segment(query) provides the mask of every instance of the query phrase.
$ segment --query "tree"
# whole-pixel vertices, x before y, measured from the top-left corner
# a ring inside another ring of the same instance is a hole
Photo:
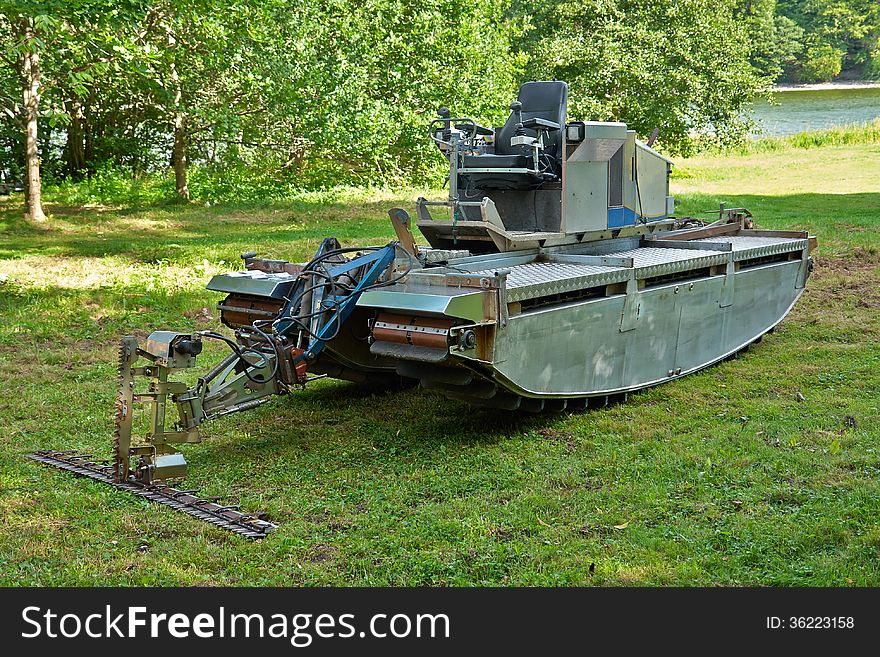
[[[569,115],[587,119],[624,121],[644,136],[659,128],[663,145],[670,149],[684,151],[693,147],[692,133],[711,134],[716,141],[729,142],[740,138],[749,126],[743,109],[765,82],[749,63],[748,37],[743,25],[733,19],[733,1],[687,0],[671,3],[659,3],[649,0],[556,0],[533,19],[536,30],[524,39],[523,46],[531,57],[527,71],[534,77],[553,77],[570,82]]]
[[[775,38],[773,50],[774,69],[770,73],[774,81],[780,78],[786,70],[795,65],[804,49],[803,39],[805,31],[791,19],[782,15],[776,15],[774,19],[775,31]]]
[[[880,68],[880,3],[873,0],[613,0],[329,0],[302,3],[285,0],[0,0],[0,54],[8,65],[0,71],[0,141],[20,135],[20,143],[0,154],[4,176],[25,170],[29,217],[41,220],[40,175],[77,178],[108,168],[137,175],[146,171],[173,172],[173,196],[184,199],[210,188],[222,195],[254,198],[293,186],[437,181],[441,165],[424,128],[440,105],[497,126],[522,80],[560,78],[571,83],[569,111],[572,118],[625,121],[644,135],[660,127],[664,148],[682,151],[694,147],[693,133],[728,142],[743,136],[748,126],[746,104],[782,72],[803,78],[830,77],[846,67]]]
[[[818,36],[811,34],[806,38],[804,57],[798,62],[797,77],[803,82],[827,82],[835,78],[841,73],[843,61],[846,51],[835,47],[829,43],[822,40]]]
[[[175,131],[173,163],[180,164],[180,155],[221,166],[248,165],[254,174],[299,180],[300,184],[395,183],[422,178],[436,171],[438,162],[425,130],[440,104],[496,122],[514,94],[523,58],[510,53],[515,23],[501,18],[508,0],[324,0],[318,3],[293,3],[288,0],[257,2],[194,1],[185,7],[176,0],[175,13],[163,22],[175,41],[150,64],[156,102],[171,117],[176,115],[186,130]]]
[[[44,223],[46,219],[41,200],[41,184],[38,145],[38,123],[41,89],[40,48],[39,34],[51,21],[44,15],[28,16],[3,10],[0,14],[0,27],[7,35],[3,58],[13,69],[20,88],[20,104],[16,101],[6,108],[7,114],[11,115],[22,130],[24,138],[25,166],[25,201],[27,218],[36,223]]]
[[[119,27],[138,11],[137,0],[130,3],[107,0],[17,0],[11,3],[7,0],[0,0],[0,32],[0,44],[3,60],[13,70],[21,89],[21,103],[11,103],[4,110],[22,128],[25,157],[25,190],[26,218],[38,224],[46,221],[41,199],[40,117],[43,110],[43,100],[49,90],[65,85],[76,94],[84,94],[93,71],[108,64],[112,59],[110,46],[115,42]]]
[[[734,7],[734,17],[745,29],[747,36],[747,45],[750,50],[750,62],[761,75],[772,81],[779,78],[786,67],[796,62],[798,56],[803,50],[802,40],[804,31],[791,19],[777,14],[777,0],[737,0]]]
[[[244,135],[249,118],[259,120],[264,133],[286,119],[286,103],[270,104],[270,100],[279,100],[277,89],[290,83],[281,79],[278,71],[291,70],[281,62],[273,62],[270,54],[282,52],[277,37],[292,19],[288,14],[296,14],[296,9],[284,3],[222,0],[160,0],[152,4],[138,30],[138,40],[132,64],[138,85],[154,112],[152,119],[166,125],[171,136],[170,161],[174,175],[176,196],[182,200],[189,200],[188,168],[193,148],[197,151],[220,144],[226,153],[240,146],[259,146],[261,140],[251,141]]]
[[[435,171],[439,160],[427,135],[427,125],[442,104],[496,125],[514,97],[525,57],[510,51],[521,21],[505,17],[509,0],[325,0],[318,4],[305,3],[286,10],[287,18],[277,17],[282,36],[270,58],[289,81],[275,86],[275,102],[287,112],[289,124],[302,146],[301,165],[330,173],[337,181],[394,183],[421,179]]]
[[[857,75],[862,71],[870,72],[880,36],[880,4],[875,0],[779,0],[777,12],[782,16],[789,18],[804,30],[804,56],[786,66],[786,74],[806,82],[832,79],[845,70]]]

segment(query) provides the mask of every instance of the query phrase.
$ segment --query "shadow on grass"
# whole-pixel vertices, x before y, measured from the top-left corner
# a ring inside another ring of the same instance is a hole
[[[301,390],[293,390],[288,396],[279,398],[253,415],[254,433],[262,436],[260,443],[270,434],[278,435],[279,439],[286,442],[292,437],[305,435],[309,441],[325,433],[368,439],[378,445],[394,446],[398,452],[421,451],[433,445],[491,444],[511,435],[520,435],[541,429],[563,417],[561,412],[529,413],[474,407],[462,402],[448,399],[439,392],[422,389],[417,383],[396,387],[332,380]],[[243,414],[241,422],[247,422]]]
[[[216,258],[219,253],[232,258],[253,246],[288,253],[300,242],[320,240],[330,235],[356,243],[366,240],[381,241],[393,237],[393,230],[387,220],[387,210],[401,203],[396,199],[387,200],[322,203],[318,201],[297,201],[288,203],[223,205],[207,208],[196,205],[167,203],[118,209],[106,208],[79,208],[46,204],[46,211],[55,215],[45,226],[35,226],[25,220],[17,204],[0,202],[0,258],[14,258],[32,254],[94,257],[101,256],[128,255],[134,260],[150,262],[163,258],[191,261],[205,257]]]
[[[32,254],[92,257],[122,255],[136,261],[148,263],[164,260],[181,263],[200,262],[203,258],[235,261],[239,253],[253,248],[269,256],[300,257],[312,248],[311,243],[332,235],[349,244],[379,243],[394,236],[385,216],[388,208],[401,204],[404,198],[372,201],[357,200],[328,202],[299,200],[287,203],[217,205],[209,208],[168,203],[117,209],[57,206],[59,219],[45,228],[32,226],[25,221],[18,206],[9,202],[0,204],[0,259]],[[838,243],[840,230],[850,233],[861,246],[874,240],[873,235],[858,235],[873,230],[880,218],[880,193],[852,194],[800,194],[785,196],[744,195],[725,197],[697,194],[685,194],[678,197],[679,216],[695,216],[711,220],[711,212],[722,200],[729,206],[741,206],[751,209],[760,228],[808,229],[827,242]],[[48,211],[55,212],[56,206],[49,204]]]

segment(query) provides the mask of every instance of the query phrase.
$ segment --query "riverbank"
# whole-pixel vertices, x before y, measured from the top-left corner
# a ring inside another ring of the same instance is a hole
[[[805,91],[849,90],[850,89],[880,89],[880,81],[864,80],[860,81],[836,81],[816,83],[783,83],[774,85],[771,89],[772,92]]]
[[[817,131],[867,123],[880,117],[880,84],[847,82],[816,85],[806,85],[778,88],[768,96],[756,99],[748,109],[755,124],[755,133],[759,136],[782,136],[811,131]]]
[[[807,130],[784,135],[758,135],[742,144],[729,148],[725,152],[732,154],[746,155],[763,152],[785,152],[795,149],[809,149],[838,146],[875,145],[880,144],[880,117],[872,120],[861,123],[850,124],[816,130]]]

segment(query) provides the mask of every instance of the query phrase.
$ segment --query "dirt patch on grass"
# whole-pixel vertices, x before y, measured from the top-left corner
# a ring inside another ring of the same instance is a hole
[[[577,443],[574,436],[571,432],[564,431],[560,431],[550,428],[541,428],[537,433],[546,439],[563,444],[567,451],[574,451],[577,447]]]
[[[848,276],[865,273],[876,276],[876,271],[880,264],[880,252],[861,248],[855,248],[848,254],[836,257],[815,256],[816,268],[813,276],[818,280],[837,274]]]
[[[334,560],[336,558],[338,551],[335,547],[325,544],[318,544],[309,549],[307,556],[308,560],[313,563],[321,563]]]
[[[215,319],[210,310],[207,306],[198,308],[185,311],[182,313],[184,317],[194,320],[197,325],[208,325],[213,326],[215,322]]]
[[[815,300],[824,306],[838,304],[844,298],[855,299],[856,306],[866,308],[880,308],[880,254],[864,249],[856,248],[849,254],[839,257],[815,257],[815,268],[812,278],[815,283],[811,286]]]

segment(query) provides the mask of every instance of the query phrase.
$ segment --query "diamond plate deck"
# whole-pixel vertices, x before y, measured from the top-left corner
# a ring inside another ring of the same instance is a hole
[[[639,279],[650,278],[726,264],[731,256],[736,261],[801,250],[807,247],[807,239],[768,236],[743,236],[735,235],[704,238],[696,241],[707,243],[731,243],[732,252],[647,246],[602,254],[609,257],[632,259],[635,277]],[[508,301],[519,301],[575,291],[592,287],[626,281],[632,273],[628,267],[572,264],[550,261],[510,265],[507,279]],[[468,272],[478,276],[492,276],[498,269],[497,262],[494,268]]]
[[[624,282],[629,276],[629,269],[622,267],[572,264],[553,262],[543,262],[511,266],[507,279],[508,301],[518,301],[563,293],[600,285]],[[491,276],[493,271],[486,270],[475,273],[479,275]]]
[[[808,239],[800,238],[790,238],[767,236],[722,235],[720,236],[700,239],[694,241],[731,243],[735,261],[761,257],[789,252],[800,251],[808,247]]]
[[[636,278],[647,278],[666,275],[690,270],[725,264],[728,260],[728,252],[654,247],[640,247],[633,249],[606,254],[613,257],[624,257],[633,259]]]

